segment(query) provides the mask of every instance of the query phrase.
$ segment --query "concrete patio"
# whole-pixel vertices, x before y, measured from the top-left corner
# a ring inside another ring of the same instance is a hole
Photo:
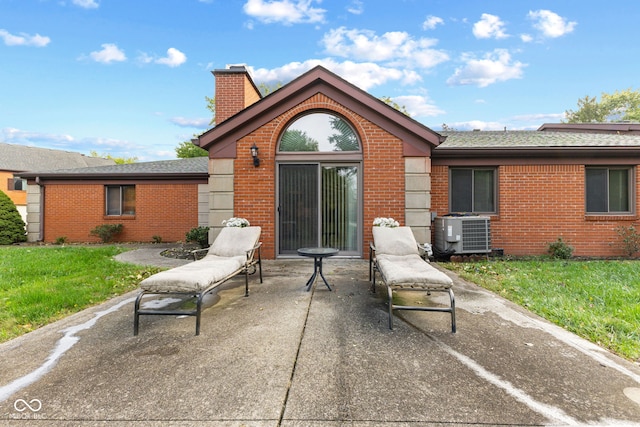
[[[303,288],[313,269],[311,259],[264,261],[264,284],[251,277],[249,298],[243,297],[244,283],[240,275],[207,300],[209,307],[203,312],[201,336],[194,336],[194,318],[143,316],[138,337],[133,335],[133,302],[135,291],[0,345],[0,425],[192,426],[358,426],[583,425],[640,425],[640,366],[616,356],[454,275],[457,310],[458,333],[451,334],[449,316],[443,313],[399,312],[393,332],[388,329],[385,292],[370,293],[368,261],[332,258],[324,262],[324,271],[334,290],[330,292],[320,281],[309,293]],[[122,254],[120,261],[171,266],[185,261],[159,258],[159,249],[143,249]],[[446,295],[434,295],[421,303],[445,303]],[[403,294],[417,304],[416,295]]]

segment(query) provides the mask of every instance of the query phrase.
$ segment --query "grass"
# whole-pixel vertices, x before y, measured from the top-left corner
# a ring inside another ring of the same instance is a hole
[[[160,270],[117,262],[112,257],[127,250],[121,246],[100,246],[0,247],[0,342],[4,342],[49,323],[132,290],[136,288],[142,279]]]
[[[457,272],[460,276],[500,295],[522,306],[556,324],[621,356],[634,361],[640,361],[640,261],[576,261],[535,259],[531,260],[510,260],[484,261],[473,263],[450,263],[445,267]]]

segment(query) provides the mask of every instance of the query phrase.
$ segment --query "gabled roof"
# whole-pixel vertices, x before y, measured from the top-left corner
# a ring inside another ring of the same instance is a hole
[[[95,157],[86,156],[80,153],[26,146],[14,144],[0,143],[0,170],[18,172],[47,169],[50,170],[56,169],[77,168],[91,166],[112,165],[116,163],[113,160]]]
[[[19,175],[24,178],[31,179],[39,178],[43,179],[88,180],[131,179],[139,180],[170,179],[184,180],[193,179],[208,179],[208,157],[196,157],[194,158],[123,164],[55,170],[32,171]]]
[[[281,88],[277,90],[199,136],[199,146],[210,151],[210,157],[235,157],[235,145],[236,141],[316,94],[321,93],[379,126],[405,142],[405,154],[423,155],[429,153],[432,147],[437,146],[444,140],[442,136],[422,124],[376,98],[321,66],[317,66]]]

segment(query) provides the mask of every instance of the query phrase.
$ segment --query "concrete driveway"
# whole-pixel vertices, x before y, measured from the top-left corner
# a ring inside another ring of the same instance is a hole
[[[243,277],[234,279],[206,301],[210,307],[203,311],[201,336],[194,336],[194,318],[142,317],[139,336],[132,336],[134,292],[0,345],[0,425],[193,426],[371,426],[568,425],[640,425],[640,367],[579,338],[478,287],[455,277],[458,332],[452,335],[447,313],[399,312],[393,332],[388,329],[385,292],[370,293],[367,260],[332,259],[325,261],[324,271],[334,290],[330,292],[319,281],[310,293],[303,288],[312,271],[312,260],[264,261],[264,284],[252,278],[249,298],[243,297]],[[158,255],[146,249],[125,254],[123,261],[152,264]],[[415,303],[445,303],[446,295],[434,295]],[[409,293],[402,296],[412,301],[418,296]]]

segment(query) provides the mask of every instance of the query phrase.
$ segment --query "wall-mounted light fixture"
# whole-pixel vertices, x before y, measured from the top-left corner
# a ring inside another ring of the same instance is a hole
[[[260,164],[260,159],[258,158],[258,154],[259,150],[255,143],[254,143],[250,149],[252,158],[253,158],[253,163],[255,167],[258,167]]]

